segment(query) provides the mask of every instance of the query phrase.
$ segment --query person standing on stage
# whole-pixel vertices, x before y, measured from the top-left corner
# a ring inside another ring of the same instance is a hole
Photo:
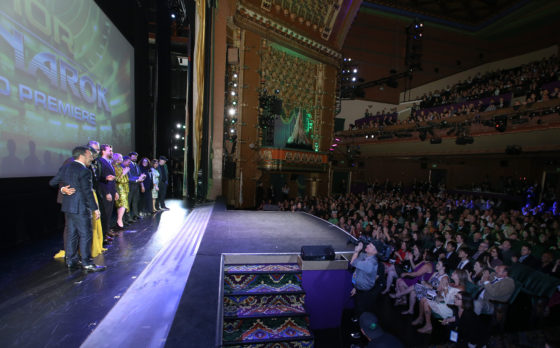
[[[159,156],[159,165],[157,169],[159,173],[158,192],[158,196],[155,205],[155,211],[160,209],[164,210],[168,210],[165,204],[165,201],[168,184],[168,180],[169,176],[168,169],[166,163],[168,159],[164,156]]]
[[[114,201],[119,199],[118,193],[116,192],[115,173],[114,169],[111,163],[113,153],[111,145],[104,144],[100,146],[101,154],[99,161],[100,165],[99,190],[100,195],[99,199],[102,206],[103,214],[101,217],[103,232],[104,237],[111,236],[110,226],[112,214],[113,213]]]
[[[140,162],[140,171],[144,176],[144,180],[141,182],[140,187],[141,191],[140,196],[140,211],[146,216],[151,215],[153,211],[152,190],[153,185],[151,168],[152,169],[150,160],[144,156]]]
[[[152,213],[156,213],[158,210],[157,205],[159,194],[159,181],[160,173],[158,169],[159,165],[159,163],[157,159],[153,159],[152,162],[152,166],[151,173],[153,183],[152,194]]]
[[[129,181],[129,189],[128,200],[129,212],[127,221],[131,223],[136,220],[140,217],[139,212],[140,190],[140,186],[145,178],[145,174],[141,173],[138,164],[137,166],[138,153],[134,152],[130,152],[129,155],[131,161],[129,167],[130,169],[128,173]]]
[[[106,266],[99,266],[94,264],[91,256],[92,230],[91,217],[92,213],[98,218],[101,216],[93,194],[92,179],[91,171],[87,168],[93,160],[93,156],[89,147],[85,146],[77,146],[72,152],[72,156],[75,160],[62,167],[54,178],[49,181],[51,186],[55,186],[59,184],[69,185],[76,190],[74,194],[70,195],[64,195],[62,202],[62,210],[65,214],[68,225],[67,247],[65,251],[66,255],[66,263],[68,268],[72,269],[80,266],[79,258],[81,257],[81,267],[86,271],[96,272],[105,270]]]
[[[113,153],[113,168],[115,172],[116,179],[115,179],[118,198],[115,199],[114,203],[117,210],[117,219],[116,223],[117,225],[116,230],[124,230],[124,223],[123,219],[125,212],[129,210],[128,202],[129,184],[129,179],[128,174],[129,170],[130,158],[127,156],[123,157],[120,153]]]

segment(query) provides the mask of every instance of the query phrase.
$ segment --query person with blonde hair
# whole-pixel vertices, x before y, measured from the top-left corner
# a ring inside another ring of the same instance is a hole
[[[126,162],[123,161],[123,156],[119,153],[113,153],[113,165],[115,172],[116,189],[118,194],[118,199],[116,199],[115,204],[117,211],[117,226],[119,230],[124,229],[124,225],[123,218],[125,212],[129,210],[128,205],[129,182],[128,173],[130,169],[128,165],[130,164],[130,158],[126,155]]]

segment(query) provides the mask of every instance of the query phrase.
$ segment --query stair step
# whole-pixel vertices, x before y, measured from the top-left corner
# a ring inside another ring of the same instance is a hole
[[[264,318],[224,319],[223,343],[247,344],[250,343],[261,343],[273,341],[282,341],[305,340],[312,339],[312,334],[308,328],[308,318],[304,317],[275,317],[273,318]]]
[[[286,292],[296,292],[303,291],[301,284],[301,273],[297,274],[298,273],[279,274],[275,273],[273,274],[227,274],[224,278],[224,292],[226,295],[231,294],[244,294],[263,293]]]
[[[293,341],[279,341],[258,343],[238,344],[232,343],[234,344],[224,344],[224,346],[235,348],[309,348],[314,346],[314,341],[311,339],[303,339],[297,341],[291,340]]]
[[[268,273],[301,273],[301,269],[298,264],[251,264],[247,265],[228,265],[224,266],[224,270],[226,274],[239,274]]]
[[[304,306],[305,294],[271,294],[258,296],[253,295],[247,296],[224,296],[224,317],[230,318],[235,317],[239,318],[296,315],[305,315],[305,310]]]

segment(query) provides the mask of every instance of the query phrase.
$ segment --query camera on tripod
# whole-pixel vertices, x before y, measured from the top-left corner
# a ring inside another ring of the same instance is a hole
[[[367,244],[372,243],[376,248],[378,252],[377,256],[379,260],[383,261],[387,261],[390,257],[393,252],[393,247],[387,244],[380,240],[374,239],[364,236],[360,236],[358,239],[350,238],[349,237],[348,244],[352,244],[356,247],[360,242],[364,245],[362,251],[364,251]]]

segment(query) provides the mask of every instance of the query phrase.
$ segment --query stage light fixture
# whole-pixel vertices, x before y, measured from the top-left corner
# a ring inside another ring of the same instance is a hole
[[[177,123],[176,127],[179,128],[181,128],[181,124],[179,123]]]
[[[357,73],[358,71],[357,67],[356,69],[355,67],[353,70],[353,73]]]
[[[352,82],[355,82],[356,81],[356,77],[352,77]]]
[[[235,96],[236,94],[236,92],[235,91],[231,91],[231,96]]]
[[[234,73],[233,76],[233,78],[238,78],[238,74],[236,73]]]
[[[171,18],[175,19],[176,17],[177,16],[173,13],[171,13]]]
[[[176,150],[179,148],[175,145],[174,148]]]
[[[236,114],[236,110],[233,108],[229,108],[228,113],[230,116],[234,116]]]
[[[179,133],[178,135],[177,133],[175,136],[176,139],[179,139],[180,137]]]

